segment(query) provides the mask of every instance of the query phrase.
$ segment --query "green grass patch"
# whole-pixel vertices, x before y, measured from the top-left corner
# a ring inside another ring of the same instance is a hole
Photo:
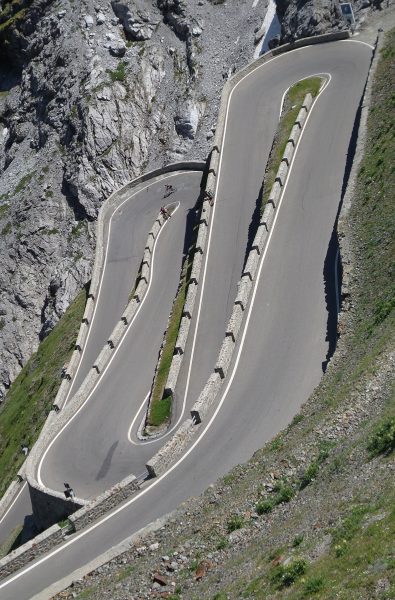
[[[285,97],[283,111],[275,138],[266,170],[264,184],[261,209],[262,214],[267,201],[277,173],[292,128],[307,93],[311,93],[313,98],[317,95],[322,84],[322,77],[311,77],[300,81],[290,88]]]
[[[4,205],[0,206],[0,219],[4,218],[7,214],[9,210],[9,205],[7,204],[2,204]]]
[[[395,416],[384,418],[383,422],[378,425],[368,444],[368,450],[372,456],[376,456],[380,454],[392,452],[395,448]]]
[[[151,408],[150,415],[150,425],[154,426],[158,426],[165,422],[170,418],[171,412],[172,400],[172,396],[169,396],[158,401],[153,404]]]
[[[185,301],[187,287],[186,272],[186,265],[181,276],[181,284],[179,288],[177,296],[173,304],[164,346],[160,359],[155,381],[151,395],[150,408],[148,418],[148,425],[153,426],[159,426],[170,418],[172,397],[163,398],[164,389],[170,368],[178,333]]]
[[[2,228],[1,233],[3,236],[8,235],[12,230],[12,226],[11,222],[9,222]]]
[[[3,494],[19,469],[24,459],[21,449],[21,442],[25,443],[31,448],[39,434],[49,411],[52,405],[61,382],[61,369],[71,356],[82,318],[86,301],[86,291],[82,290],[56,326],[40,345],[38,350],[29,360],[11,386],[4,403],[0,409],[0,496]]]
[[[239,515],[232,515],[227,522],[227,532],[230,533],[242,528],[244,524],[244,520],[243,516]]]
[[[22,177],[18,183],[15,188],[14,193],[18,193],[22,191],[28,185],[35,174],[35,172],[34,171],[27,174],[23,177]]]
[[[112,82],[118,81],[120,82],[124,82],[126,78],[126,63],[122,61],[120,61],[117,66],[116,70],[113,70],[107,69],[107,72]]]

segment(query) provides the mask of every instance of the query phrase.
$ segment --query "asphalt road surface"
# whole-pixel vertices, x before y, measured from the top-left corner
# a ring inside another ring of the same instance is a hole
[[[154,269],[167,261],[172,262],[172,272],[162,265],[167,277],[167,290],[151,288],[153,302],[161,305],[160,319],[154,305],[150,316],[145,315],[158,338],[150,337],[149,355],[144,356],[143,362],[150,360],[146,372],[149,386],[169,312],[169,303],[173,300],[179,279],[182,260],[185,249],[186,220],[199,197],[202,171],[175,171],[154,178],[135,187],[127,201],[113,216],[110,229],[107,220],[105,226],[105,237],[108,247],[97,305],[79,365],[64,404],[68,403],[78,389],[126,307],[130,292],[134,285],[147,240],[148,233],[158,215],[161,206],[171,202],[179,203],[179,207],[174,215],[166,224],[158,240]],[[21,490],[16,502],[0,523],[0,541],[4,541],[15,527],[25,522],[28,536],[32,524],[30,496],[26,484],[21,484]],[[131,330],[124,344],[124,355],[130,358],[124,362],[126,377],[130,369],[130,363],[134,360],[130,353],[132,348],[138,356],[140,347],[135,328]],[[66,466],[54,464],[56,485],[62,477],[73,482],[75,478],[66,456]],[[115,408],[112,404],[110,412],[108,398],[112,396],[105,391],[101,396],[105,401],[103,409],[105,416],[104,421],[112,427],[107,413],[114,414]],[[150,331],[144,325],[145,321],[140,321],[139,336],[148,341]],[[167,184],[172,186],[175,191],[165,198]],[[66,444],[66,455],[70,440],[66,433],[62,439]],[[84,430],[80,437],[83,445],[87,434]],[[131,420],[125,401],[127,424]],[[166,253],[161,253],[161,242],[166,248]],[[172,243],[166,245],[166,236]],[[87,418],[89,423],[91,411]],[[104,456],[102,464],[106,465]],[[99,488],[107,487],[106,483]],[[154,283],[160,283],[157,278]],[[144,396],[147,391],[144,387]]]
[[[183,457],[163,476],[144,484],[141,492],[104,520],[70,538],[68,542],[0,584],[0,598],[29,598],[75,570],[156,518],[173,509],[183,500],[202,491],[235,464],[242,462],[287,424],[320,380],[328,346],[324,264],[341,196],[350,141],[372,54],[371,46],[353,41],[346,41],[305,48],[274,58],[245,78],[235,89],[230,102],[215,208],[200,308],[193,317],[197,332],[187,390],[189,365],[185,361],[181,382],[186,394],[186,408],[196,399],[214,365],[223,336],[244,260],[249,227],[277,123],[283,93],[294,82],[304,77],[321,73],[331,74],[330,82],[315,104],[299,147],[265,255],[234,362],[221,396]],[[107,469],[100,461],[93,466],[85,465],[92,480],[88,492],[95,487],[100,468]],[[116,442],[123,447],[124,442],[115,436],[102,441],[106,451]],[[112,461],[103,478],[110,477],[113,468],[120,477],[124,470]],[[106,417],[95,412],[99,402],[90,412],[92,423]],[[146,450],[146,446],[132,446],[133,457]],[[194,338],[194,326],[187,351],[190,359]],[[55,452],[47,466],[49,477],[56,457]],[[182,389],[178,393],[178,410],[182,409]],[[122,390],[121,369],[115,378]]]

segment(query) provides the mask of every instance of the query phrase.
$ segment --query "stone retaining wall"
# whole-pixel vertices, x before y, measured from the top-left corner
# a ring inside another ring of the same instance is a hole
[[[67,532],[67,529],[63,530],[58,525],[54,525],[44,532],[22,546],[13,551],[0,561],[0,580],[5,578],[23,567],[40,556],[44,554],[63,540]]]
[[[100,495],[72,514],[69,519],[74,531],[82,529],[96,520],[117,506],[140,490],[139,483],[134,475],[130,475],[119,483]]]

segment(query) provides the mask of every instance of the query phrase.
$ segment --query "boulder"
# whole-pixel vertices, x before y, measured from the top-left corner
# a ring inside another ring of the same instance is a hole
[[[127,2],[113,1],[112,6],[115,14],[118,18],[122,25],[127,39],[134,41],[144,41],[150,39],[156,26],[159,21],[152,21],[150,15],[144,7],[135,7]]]

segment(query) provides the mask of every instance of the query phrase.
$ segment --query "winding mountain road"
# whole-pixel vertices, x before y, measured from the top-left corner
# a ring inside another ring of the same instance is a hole
[[[300,143],[267,246],[234,361],[217,404],[213,408],[183,456],[161,477],[144,483],[140,492],[120,507],[19,572],[0,583],[1,600],[30,598],[71,573],[147,524],[170,511],[189,496],[198,494],[233,466],[245,460],[288,423],[319,382],[328,350],[327,329],[328,318],[324,268],[343,188],[350,142],[372,55],[371,45],[351,40],[306,47],[272,58],[241,80],[230,97],[215,203],[203,277],[176,397],[178,416],[192,406],[213,368],[224,333],[245,257],[249,228],[277,124],[283,93],[297,80],[311,75],[326,74],[331,80],[314,105]],[[179,273],[184,240],[170,230],[185,227],[186,212],[191,209],[196,199],[192,193],[164,230],[160,240],[161,251],[146,309],[130,334],[143,349],[137,365],[131,364],[128,341],[117,355],[93,397],[51,448],[42,465],[43,482],[60,489],[66,475],[83,497],[88,497],[133,472],[138,475],[157,444],[129,444],[126,433],[146,394],[163,330],[158,332],[148,316],[162,311],[166,322]],[[114,265],[124,256],[120,248],[114,253]],[[43,592],[39,598],[49,597],[51,592]],[[135,388],[137,374],[142,380]]]

